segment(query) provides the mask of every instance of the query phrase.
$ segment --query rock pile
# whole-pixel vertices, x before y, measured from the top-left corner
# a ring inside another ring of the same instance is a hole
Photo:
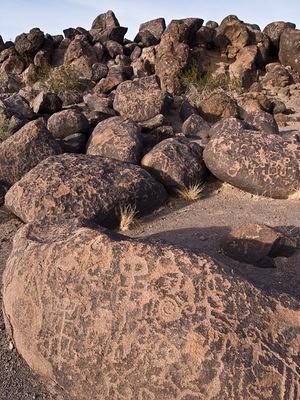
[[[251,193],[276,198],[300,198],[300,134],[291,136],[282,132],[276,121],[286,121],[294,112],[281,100],[300,90],[299,32],[293,23],[279,21],[269,24],[263,31],[256,25],[246,23],[231,14],[220,23],[194,18],[173,20],[167,27],[163,18],[144,22],[133,41],[125,38],[127,28],[121,26],[113,12],[109,11],[95,18],[90,31],[81,27],[65,29],[64,35],[51,36],[36,28],[18,36],[14,42],[0,43],[0,202],[27,224],[17,233],[4,277],[4,310],[7,326],[20,353],[37,374],[75,400],[154,400],[246,399],[267,400],[296,399],[300,386],[297,362],[299,346],[299,306],[291,299],[276,299],[259,291],[210,258],[162,244],[130,239],[105,230],[119,226],[124,207],[141,217],[163,206],[169,196],[203,186],[209,174]],[[257,248],[247,246],[256,234],[263,232],[269,239],[252,263],[268,261],[281,236],[268,227],[251,226],[247,232],[235,232],[223,248],[234,258],[247,255],[252,259]]]

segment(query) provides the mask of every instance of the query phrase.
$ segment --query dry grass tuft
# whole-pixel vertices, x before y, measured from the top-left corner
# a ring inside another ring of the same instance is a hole
[[[136,207],[135,207],[131,205],[127,205],[125,206],[121,206],[120,209],[120,216],[119,231],[125,232],[123,231],[128,231],[130,228],[134,223],[135,217],[137,213],[136,211]]]
[[[179,190],[178,191],[179,198],[183,199],[181,200],[192,201],[196,201],[200,198],[202,191],[203,193],[204,186],[203,184],[195,183],[197,184],[192,184],[183,188]]]

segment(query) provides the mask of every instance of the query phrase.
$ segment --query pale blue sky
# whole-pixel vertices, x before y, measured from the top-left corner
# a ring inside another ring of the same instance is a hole
[[[205,20],[213,19],[219,22],[227,15],[234,14],[244,21],[259,24],[262,28],[271,21],[282,20],[293,22],[300,26],[300,0],[204,0],[200,1],[194,0],[178,0],[171,1],[153,0],[47,0],[0,0],[1,5],[0,18],[0,33],[4,40],[14,39],[17,34],[28,31],[30,28],[38,26],[46,33],[57,34],[61,33],[64,28],[81,26],[89,29],[93,20],[97,15],[111,8],[116,13],[121,25],[129,27],[127,37],[133,38],[138,29],[139,24],[154,18],[164,16],[168,23],[172,18],[199,17]]]

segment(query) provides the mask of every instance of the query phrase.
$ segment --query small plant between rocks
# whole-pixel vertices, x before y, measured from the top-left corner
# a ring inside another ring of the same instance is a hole
[[[40,82],[47,90],[53,93],[58,94],[65,91],[78,91],[82,88],[79,79],[79,74],[77,70],[71,65],[63,65],[58,67],[54,67],[50,66],[47,62],[43,62],[41,66],[37,67],[37,71],[35,79],[36,82]],[[35,82],[31,82],[32,85]]]
[[[178,191],[178,195],[180,199],[192,202],[193,201],[198,201],[201,196],[202,191],[203,193],[204,186],[203,184],[195,183],[197,184],[192,184],[185,187],[179,190]]]
[[[7,139],[10,135],[9,131],[10,125],[10,119],[3,116],[1,116],[0,119],[0,143]]]
[[[136,211],[136,207],[131,205],[125,205],[120,207],[120,216],[119,231],[123,232],[127,231],[133,226],[135,218],[137,213]]]

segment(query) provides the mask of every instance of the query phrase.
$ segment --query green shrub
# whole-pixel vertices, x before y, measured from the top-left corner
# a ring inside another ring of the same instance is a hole
[[[0,142],[2,142],[7,139],[10,135],[10,119],[1,115],[0,118]]]
[[[77,70],[71,65],[64,65],[57,67],[53,67],[46,62],[44,62],[41,66],[37,67],[35,81],[37,82],[39,81],[49,91],[57,94],[61,92],[68,91],[77,91],[81,89],[81,85],[79,79],[79,74]]]
[[[192,60],[191,64],[187,69],[182,72],[181,77],[181,82],[187,91],[192,86],[196,87],[199,92],[209,93],[218,90],[223,90],[227,92],[240,91],[241,89],[241,82],[236,78],[231,77],[229,74],[223,73],[225,74],[214,75],[210,69],[206,71],[202,72],[199,69],[197,64],[195,60]]]

